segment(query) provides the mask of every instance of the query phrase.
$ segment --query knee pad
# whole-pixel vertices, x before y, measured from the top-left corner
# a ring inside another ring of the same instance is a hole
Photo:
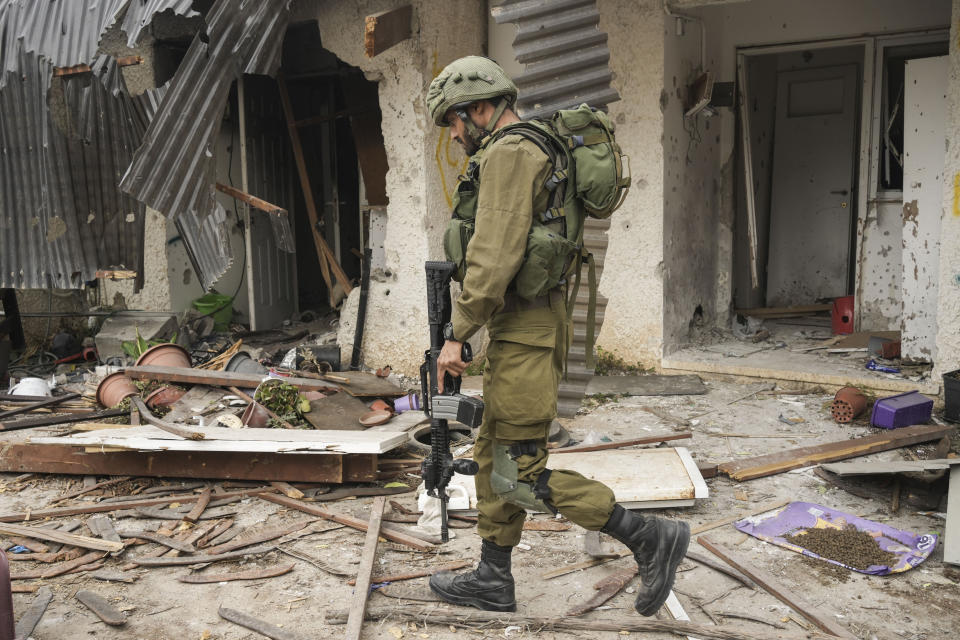
[[[493,467],[490,480],[491,487],[498,497],[512,504],[531,510],[554,513],[558,512],[549,501],[549,489],[547,484],[551,471],[546,468],[539,476],[535,484],[518,480],[519,468],[516,459],[523,455],[536,455],[537,446],[530,441],[507,446],[497,441],[494,445],[493,458]]]

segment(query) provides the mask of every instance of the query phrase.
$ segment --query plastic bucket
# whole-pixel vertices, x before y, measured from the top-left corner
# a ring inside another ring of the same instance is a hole
[[[257,361],[252,359],[249,354],[241,351],[232,356],[225,366],[226,371],[242,373],[248,373],[261,375],[267,373],[267,368]]]
[[[845,296],[834,299],[831,311],[831,316],[832,332],[835,334],[850,334],[854,332],[854,296]]]
[[[411,393],[405,396],[394,399],[394,409],[397,413],[401,413],[407,411],[420,409],[419,397],[415,393]]]
[[[228,329],[233,316],[232,297],[226,295],[215,293],[209,293],[192,301],[192,305],[197,311],[214,319],[214,331],[224,331]]]

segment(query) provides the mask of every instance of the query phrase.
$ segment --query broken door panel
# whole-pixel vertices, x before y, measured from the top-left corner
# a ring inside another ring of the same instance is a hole
[[[902,357],[931,362],[935,356],[936,320],[938,285],[939,237],[943,198],[944,145],[947,113],[948,56],[907,60],[905,72],[904,117],[904,144],[902,290],[903,310],[901,320],[902,342]]]
[[[248,189],[256,196],[287,209],[290,216],[296,215],[293,188],[294,166],[279,94],[273,81],[263,77],[245,76],[246,157]],[[251,280],[250,314],[251,330],[262,330],[275,327],[292,316],[297,309],[296,253],[281,250],[271,226],[270,214],[251,208],[249,232],[251,269],[247,273]]]
[[[849,283],[852,220],[854,211],[854,155],[857,137],[858,67],[853,64],[796,71],[780,72],[778,82],[767,288],[767,306],[792,306],[813,303],[820,299],[847,295]]]

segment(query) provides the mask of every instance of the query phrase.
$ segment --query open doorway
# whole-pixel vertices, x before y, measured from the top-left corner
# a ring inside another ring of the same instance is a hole
[[[743,68],[746,81],[754,195],[756,238],[749,238],[746,224],[738,225],[736,307],[740,309],[764,307],[792,307],[813,305],[853,293],[856,262],[857,179],[864,49],[863,44],[744,56]],[[750,242],[755,243],[757,279],[755,287],[750,278]],[[742,212],[746,211],[745,190],[739,190]]]
[[[283,41],[282,67],[276,77],[244,76],[242,93],[247,187],[252,194],[289,209],[295,256],[280,250],[268,215],[252,211],[247,242],[251,327],[258,330],[274,327],[300,310],[323,315],[337,307],[346,293],[343,280],[329,269],[321,268],[320,253],[328,250],[350,285],[360,280],[363,252],[369,236],[367,213],[371,205],[385,206],[386,157],[381,130],[377,85],[367,80],[360,69],[347,65],[322,46],[316,21],[290,26]]]

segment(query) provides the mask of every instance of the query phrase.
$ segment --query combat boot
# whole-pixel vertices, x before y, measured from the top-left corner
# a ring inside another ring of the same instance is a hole
[[[607,523],[601,530],[626,545],[634,554],[642,584],[638,588],[635,608],[642,616],[653,616],[668,597],[674,582],[676,567],[685,556],[690,536],[689,526],[681,521],[640,515],[615,504],[613,513]]]
[[[483,540],[480,562],[475,570],[460,574],[442,572],[432,575],[429,582],[431,590],[445,601],[455,604],[475,607],[487,611],[516,612],[515,585],[511,572],[511,557],[512,547],[503,547],[487,540]]]

